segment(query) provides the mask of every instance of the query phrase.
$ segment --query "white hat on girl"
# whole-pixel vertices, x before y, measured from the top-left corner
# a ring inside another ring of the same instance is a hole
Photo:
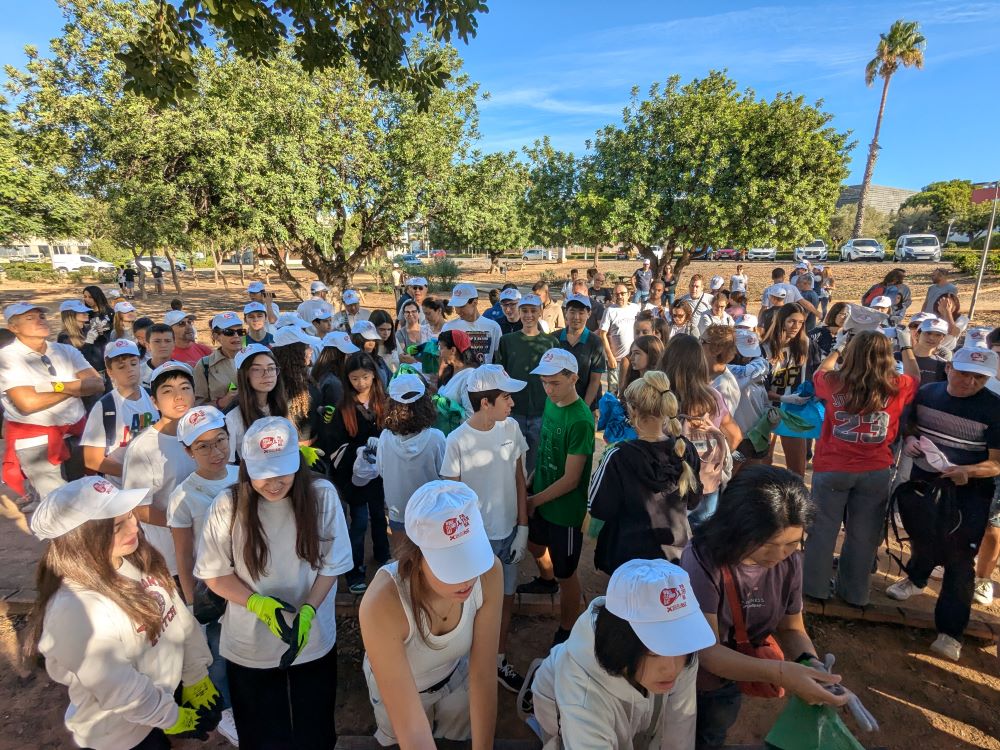
[[[348,333],[341,331],[333,331],[326,334],[322,340],[322,348],[336,348],[345,354],[352,354],[360,351],[360,348],[354,345]]]
[[[264,354],[271,356],[271,352],[269,348],[259,343],[252,343],[239,351],[234,358],[234,363],[237,370],[240,369],[243,363],[257,355]]]
[[[420,399],[426,393],[426,387],[424,381],[417,375],[410,373],[394,376],[390,381],[387,389],[390,399],[399,403],[406,404],[412,403]]]
[[[122,301],[115,304],[113,309],[115,313],[125,314],[136,311],[136,309],[131,303],[126,301]]]
[[[762,356],[762,351],[760,345],[760,340],[755,331],[739,328],[735,330],[735,340],[736,348],[742,356],[755,358]]]
[[[288,419],[281,417],[264,417],[255,421],[246,432],[242,442],[240,454],[251,479],[263,479],[294,474],[298,471],[301,459],[299,451],[298,434],[294,426]]]
[[[89,476],[68,483],[54,490],[43,499],[33,514],[29,525],[33,533],[40,540],[52,539],[62,536],[89,521],[113,518],[129,512],[141,504],[150,492],[149,488],[121,490],[109,481],[100,476]]]
[[[360,334],[365,340],[381,341],[381,337],[375,325],[369,321],[356,321],[351,329],[351,334]]]
[[[208,405],[191,408],[178,422],[177,429],[177,438],[185,445],[189,447],[202,435],[212,430],[226,427],[224,414],[215,407]]]

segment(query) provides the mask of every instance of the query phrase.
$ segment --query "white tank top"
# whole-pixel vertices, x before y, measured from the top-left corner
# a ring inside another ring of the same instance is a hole
[[[475,617],[483,602],[481,580],[477,578],[471,596],[463,603],[460,618],[454,629],[442,635],[428,634],[422,637],[417,627],[415,615],[412,609],[407,582],[399,576],[397,561],[384,566],[383,570],[391,576],[399,591],[400,601],[407,620],[409,630],[404,643],[407,658],[418,692],[426,689],[442,681],[452,673],[461,659],[468,656],[472,646]]]

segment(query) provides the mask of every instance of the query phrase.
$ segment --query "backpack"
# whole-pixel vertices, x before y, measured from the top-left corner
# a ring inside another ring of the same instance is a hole
[[[105,449],[108,454],[111,452],[116,440],[117,410],[114,397],[114,391],[112,390],[103,395],[99,401],[99,406],[102,411],[103,424],[105,437]],[[144,387],[140,386],[141,390],[148,396],[150,392]]]
[[[887,288],[884,284],[880,283],[874,285],[866,292],[862,298],[862,304],[869,307],[876,297],[884,295]]]
[[[692,444],[700,459],[699,479],[702,487],[701,491],[704,496],[724,488],[733,474],[733,464],[732,455],[724,435],[721,431],[710,424],[705,428],[700,421],[696,423],[689,415],[678,415],[682,425],[682,435]]]

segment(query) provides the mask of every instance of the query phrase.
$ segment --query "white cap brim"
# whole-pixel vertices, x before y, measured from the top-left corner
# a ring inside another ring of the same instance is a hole
[[[64,508],[53,502],[42,501],[32,516],[30,526],[33,534],[40,540],[55,539],[90,521],[113,518],[126,514],[142,504],[151,491],[148,487],[117,491],[107,503],[85,514],[77,510]]]
[[[762,351],[758,343],[751,346],[744,343],[742,345],[738,340],[736,346],[738,351],[742,356],[751,357],[758,357],[762,356]]]
[[[244,461],[250,479],[259,480],[280,476],[295,474],[299,469],[301,458],[301,453],[297,449],[294,453],[280,454],[266,459],[258,458],[252,461]]]
[[[661,656],[677,656],[690,654],[717,644],[716,636],[704,615],[697,605],[692,607],[690,614],[680,618],[667,621],[647,622],[630,622],[631,627],[642,642],[652,653]]]
[[[963,372],[982,375],[990,377],[996,376],[996,369],[984,364],[968,363],[951,361],[951,365],[952,369]]]
[[[496,559],[488,538],[483,530],[469,535],[468,540],[460,545],[453,545],[443,548],[421,547],[421,551],[435,577],[446,584],[459,584],[481,576],[492,568]]]

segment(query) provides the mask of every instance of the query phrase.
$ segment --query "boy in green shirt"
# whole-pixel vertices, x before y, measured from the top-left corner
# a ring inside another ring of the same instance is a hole
[[[591,472],[595,440],[594,420],[589,408],[577,393],[575,386],[578,375],[578,363],[571,353],[560,348],[546,351],[532,374],[539,375],[548,398],[545,404],[532,487],[533,494],[528,496],[529,524],[529,548],[539,566],[540,576],[518,587],[518,593],[560,593],[560,626],[555,635],[553,645],[566,641],[579,614],[581,591],[577,570],[582,546],[581,527],[587,511],[587,493]]]

